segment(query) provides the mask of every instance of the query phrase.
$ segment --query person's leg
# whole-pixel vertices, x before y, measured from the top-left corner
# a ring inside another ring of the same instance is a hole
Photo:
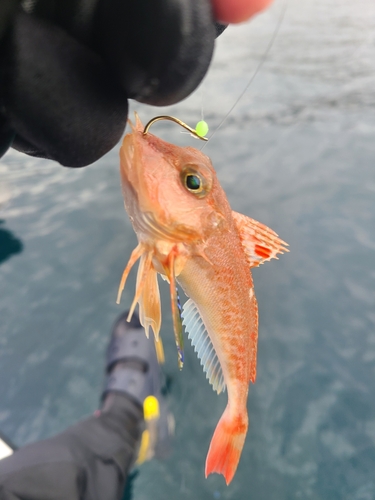
[[[11,492],[17,498],[59,500],[91,499],[116,500],[121,497],[128,470],[134,462],[137,445],[139,441],[143,419],[142,409],[126,397],[119,394],[110,411],[101,413],[98,417],[91,417],[81,422],[62,433],[52,438],[26,446],[16,451],[12,456],[0,461],[0,490]]]
[[[0,500],[9,499],[26,498],[30,500],[73,500],[77,499],[94,500],[117,500],[121,497],[128,472],[135,460],[144,425],[142,404],[147,395],[153,394],[163,404],[160,392],[160,373],[152,340],[147,340],[136,316],[130,324],[126,322],[123,314],[115,324],[107,356],[107,367],[108,373],[102,409],[93,416],[71,427],[62,433],[52,438],[26,446],[18,450],[11,456],[0,461]]]

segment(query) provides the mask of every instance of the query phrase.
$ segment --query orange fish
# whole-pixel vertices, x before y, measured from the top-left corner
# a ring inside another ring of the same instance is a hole
[[[206,477],[213,472],[222,473],[228,485],[232,479],[238,464],[248,428],[247,401],[249,382],[255,383],[258,327],[258,310],[250,269],[286,251],[285,243],[268,227],[248,217],[232,211],[209,158],[195,148],[175,146],[147,133],[136,115],[136,123],[131,133],[125,136],[120,152],[122,185],[126,209],[138,238],[138,245],[133,252],[123,274],[119,290],[118,302],[131,266],[140,258],[135,294],[130,315],[138,302],[141,322],[148,334],[150,326],[157,340],[161,323],[161,311],[157,272],[169,282],[175,335],[180,367],[183,363],[183,342],[180,309],[176,286],[177,281],[189,298],[182,310],[183,323],[209,381],[218,393],[228,388],[228,404],[215,430],[207,455],[205,471]]]

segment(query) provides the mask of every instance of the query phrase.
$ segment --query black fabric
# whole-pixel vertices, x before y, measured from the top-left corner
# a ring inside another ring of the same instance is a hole
[[[129,97],[151,105],[164,106],[176,103],[188,96],[202,80],[210,63],[214,45],[215,29],[211,14],[210,2],[206,0],[160,0],[123,2],[123,0],[99,0],[95,21],[95,44],[98,51],[110,62]],[[107,33],[113,33],[110,38]]]
[[[54,159],[63,165],[75,167],[91,163],[111,149],[119,140],[126,124],[127,112],[127,102],[125,94],[115,83],[115,79],[99,56],[69,36],[62,30],[48,23],[20,11],[17,16],[12,32],[13,36],[8,41],[7,73],[4,91],[4,100],[8,118],[17,135],[12,145],[17,149],[33,155]]]
[[[16,11],[18,4],[18,0],[1,0],[0,5],[0,40],[6,32],[11,21]]]
[[[123,396],[117,395],[111,410],[96,417],[91,417],[68,429],[55,437],[26,446],[15,451],[13,455],[0,461],[0,500],[121,500],[129,470],[133,464],[142,429],[143,421],[142,409]]]
[[[2,115],[1,108],[1,104],[0,106],[0,159],[8,149],[11,145],[13,141],[15,134],[13,130],[10,126],[9,120],[6,119],[4,115]]]
[[[28,154],[53,159],[66,166],[77,167],[88,165],[102,156],[116,144],[124,131],[127,115],[127,97],[152,105],[169,105],[180,101],[189,95],[201,82],[210,64],[215,38],[223,28],[212,20],[210,0],[24,0],[14,13],[15,1],[7,0],[10,6],[6,11],[0,50],[0,148],[5,150],[12,138],[9,128],[16,132],[13,147]]]

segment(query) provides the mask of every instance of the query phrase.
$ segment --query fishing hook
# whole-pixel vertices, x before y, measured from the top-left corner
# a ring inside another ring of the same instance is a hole
[[[178,124],[182,127],[189,131],[193,136],[204,141],[208,141],[208,139],[199,135],[198,134],[195,130],[183,122],[179,119],[175,117],[166,115],[163,115],[155,117],[148,122],[145,127],[143,133],[143,135],[147,135],[148,132],[152,124],[158,121],[163,120],[169,120],[174,122]]]

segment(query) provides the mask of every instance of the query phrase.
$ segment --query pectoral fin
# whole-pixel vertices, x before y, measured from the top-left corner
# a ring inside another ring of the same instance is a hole
[[[145,279],[145,280],[141,295],[139,299],[139,315],[141,324],[145,328],[146,336],[149,337],[149,328],[151,327],[154,333],[155,340],[159,342],[159,335],[161,323],[161,309],[159,287],[157,279],[157,273],[152,264]]]
[[[281,240],[275,232],[263,224],[242,214],[232,211],[232,215],[235,221],[238,232],[250,267],[256,267],[265,262],[274,258],[278,259],[276,254],[290,251],[285,247],[289,245],[282,240]]]
[[[152,262],[145,277],[140,296],[138,301],[139,305],[139,316],[140,322],[144,328],[147,338],[149,338],[149,328],[152,328],[154,335],[155,348],[158,361],[161,365],[165,362],[163,345],[162,340],[159,335],[161,324],[161,307],[159,287],[157,279],[157,273],[152,264]]]
[[[140,257],[140,261],[137,274],[136,291],[128,316],[128,321],[130,321],[137,303],[139,303],[140,311],[140,321],[145,330],[146,336],[149,337],[149,327],[153,329],[155,340],[158,341],[161,322],[161,312],[159,288],[157,280],[157,273],[154,268],[152,262],[153,252],[140,243],[134,250],[124,271],[122,277],[118,292],[117,303],[120,302],[121,295],[126,283],[127,278],[131,269]]]

